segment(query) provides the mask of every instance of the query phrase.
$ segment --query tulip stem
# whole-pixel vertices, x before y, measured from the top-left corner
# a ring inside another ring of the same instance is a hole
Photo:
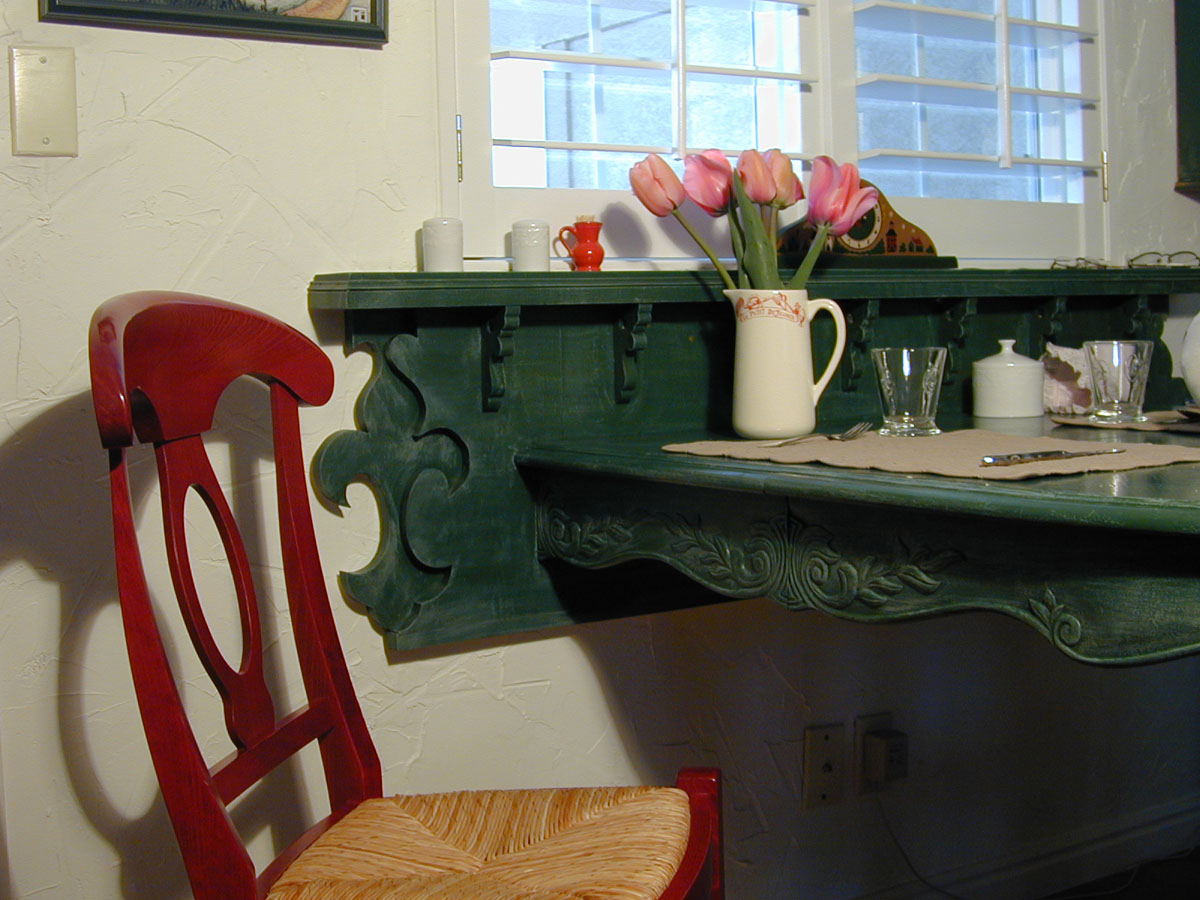
[[[805,288],[819,256],[823,249],[831,229],[831,222],[821,222],[818,227],[804,259],[787,286],[790,289],[800,289]]]
[[[672,210],[672,213],[713,264],[720,275],[727,288],[731,290],[736,289],[736,286],[727,270],[714,253],[707,243],[682,214],[677,208]]]

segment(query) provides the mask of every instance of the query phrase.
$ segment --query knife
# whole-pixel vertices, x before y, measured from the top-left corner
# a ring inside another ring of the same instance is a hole
[[[983,456],[981,460],[981,466],[1004,466],[1044,460],[1053,460],[1125,452],[1125,448],[1105,448],[1107,449],[1073,451],[1065,450],[1053,450],[1039,451],[1001,455],[991,455]]]

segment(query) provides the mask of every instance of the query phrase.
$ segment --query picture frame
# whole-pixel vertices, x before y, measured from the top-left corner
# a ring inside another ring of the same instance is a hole
[[[41,21],[81,25],[92,25],[347,45],[368,47],[381,45],[387,42],[386,16],[387,0],[39,0],[39,14]]]
[[[1200,40],[1195,33],[1195,25],[1200,16],[1200,0],[1176,0],[1175,6],[1177,148],[1177,192],[1200,199],[1200,59],[1197,55],[1200,50]]]

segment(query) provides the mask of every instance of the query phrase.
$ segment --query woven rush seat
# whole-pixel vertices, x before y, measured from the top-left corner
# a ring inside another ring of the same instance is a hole
[[[367,800],[326,832],[285,871],[268,895],[268,900],[307,900],[316,897],[344,900],[609,900],[651,900],[660,896],[670,882],[684,854],[690,827],[688,796],[676,788],[630,787],[458,792]],[[580,872],[587,872],[586,883],[580,884]]]

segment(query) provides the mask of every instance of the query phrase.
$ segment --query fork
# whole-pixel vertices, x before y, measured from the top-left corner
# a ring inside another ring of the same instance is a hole
[[[830,440],[841,441],[851,440],[872,429],[875,425],[870,421],[860,421],[841,433],[829,434],[808,434],[762,444],[760,446],[764,448],[771,448],[791,445],[806,440],[816,438],[826,438]]]

